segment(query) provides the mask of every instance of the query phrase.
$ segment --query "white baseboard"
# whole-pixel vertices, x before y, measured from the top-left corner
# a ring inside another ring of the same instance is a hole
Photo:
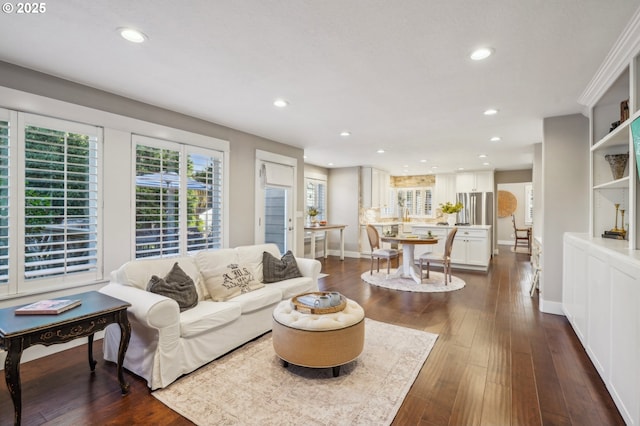
[[[544,313],[546,313],[565,316],[564,312],[562,308],[562,302],[549,301],[545,300],[541,297],[539,300],[539,310]]]

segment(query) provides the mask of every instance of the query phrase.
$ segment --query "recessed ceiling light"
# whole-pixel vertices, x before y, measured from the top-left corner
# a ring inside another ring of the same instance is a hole
[[[434,169],[438,169],[438,166],[433,166],[430,168]]]
[[[340,136],[347,137],[351,135],[352,134],[348,131],[342,131],[340,134]]]
[[[307,155],[303,155],[303,159],[307,159],[308,158]]]
[[[464,167],[460,167],[456,170],[462,171],[465,170]]]
[[[421,163],[425,163],[428,161],[425,159],[421,159],[420,161]]]
[[[484,47],[482,48],[477,49],[471,53],[470,58],[473,60],[477,61],[485,59],[492,55],[495,49],[489,48]]]
[[[488,162],[484,162],[483,164],[484,166],[488,166],[491,164]]]
[[[131,28],[119,28],[118,30],[121,36],[128,41],[135,43],[143,43],[147,39],[146,35],[139,31]]]
[[[484,111],[484,115],[494,115],[498,113],[498,110],[496,109],[488,109]]]
[[[402,166],[404,167],[402,168],[407,168],[410,166],[406,164]]]
[[[501,138],[497,136],[493,137],[489,140],[491,141],[494,142],[498,142],[501,141]]]
[[[335,164],[331,162],[327,164],[329,165],[327,166],[332,166]]]
[[[487,158],[487,155],[485,154],[481,154],[477,157],[482,158]]]
[[[289,105],[289,103],[285,100],[281,98],[279,98],[274,100],[273,105],[280,108],[283,108]]]
[[[384,149],[378,149],[377,152],[378,153],[380,154],[385,153]]]

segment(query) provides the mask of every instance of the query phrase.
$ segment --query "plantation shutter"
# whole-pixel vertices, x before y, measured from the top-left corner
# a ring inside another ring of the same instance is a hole
[[[42,117],[25,115],[24,134],[24,275],[27,280],[49,277],[98,271],[98,154],[99,128]]]
[[[135,135],[135,192],[136,196],[135,219],[136,229],[135,258],[175,256],[207,249],[221,248],[223,237],[223,155],[217,151],[197,148],[182,144]]]
[[[9,204],[10,200],[9,195],[9,163],[10,159],[9,154],[9,122],[5,120],[0,120],[0,285],[7,284],[9,273]]]

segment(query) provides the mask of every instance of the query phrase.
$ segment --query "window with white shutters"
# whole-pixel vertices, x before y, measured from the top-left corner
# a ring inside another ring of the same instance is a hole
[[[222,153],[181,144],[140,136],[134,136],[135,156],[135,227],[135,258],[175,256],[191,252],[222,247],[222,238],[223,218]]]
[[[9,195],[10,180],[9,167],[10,160],[9,149],[9,120],[0,120],[0,286],[7,285],[9,274],[9,229],[10,225],[9,204],[10,200]]]
[[[98,128],[91,128],[81,131],[69,128],[64,122],[42,123],[35,117],[23,127],[24,137],[24,271],[25,279],[31,279],[97,271],[98,244]]]
[[[316,207],[321,212],[316,216],[316,220],[327,220],[327,205],[326,201],[327,191],[327,185],[325,180],[323,180],[312,178],[305,178],[306,195],[305,193],[306,201],[306,211],[308,211],[309,207]]]

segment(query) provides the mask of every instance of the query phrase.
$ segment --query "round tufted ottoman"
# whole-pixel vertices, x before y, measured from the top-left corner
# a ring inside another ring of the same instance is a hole
[[[333,368],[333,376],[338,377],[341,366],[356,359],[362,351],[364,343],[364,311],[360,305],[348,298],[345,309],[339,312],[326,314],[309,314],[296,311],[290,299],[280,302],[275,309],[273,315],[273,344],[275,352],[283,361],[286,368],[289,363],[301,366],[315,368]]]

